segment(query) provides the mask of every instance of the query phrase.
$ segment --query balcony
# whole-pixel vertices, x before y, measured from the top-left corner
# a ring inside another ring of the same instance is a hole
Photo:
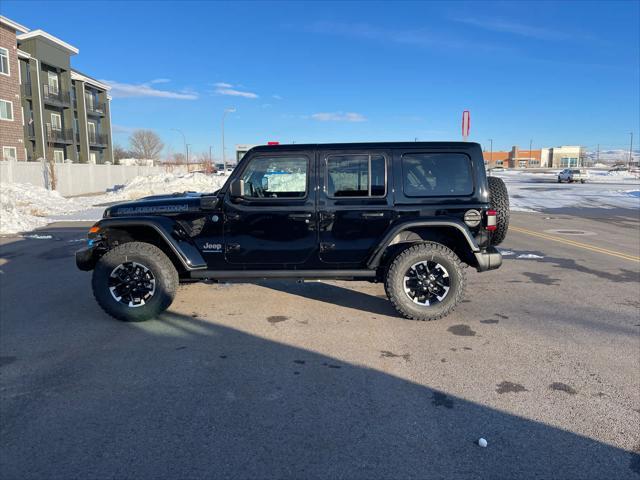
[[[62,143],[69,144],[74,142],[74,137],[72,129],[60,129],[48,128],[48,141],[52,143]]]
[[[105,116],[106,107],[105,103],[99,102],[95,102],[85,101],[87,115],[98,116]]]
[[[22,83],[21,86],[21,95],[28,98],[32,97],[32,88],[30,83]]]
[[[32,123],[30,124],[26,124],[24,127],[25,132],[25,136],[30,139],[34,139],[35,137],[35,131],[34,124]]]
[[[69,92],[65,92],[58,90],[51,89],[49,85],[43,85],[43,99],[45,103],[56,106],[71,106],[71,100]]]
[[[108,135],[104,134],[94,133],[89,132],[88,137],[90,147],[91,146],[106,147],[108,144]]]

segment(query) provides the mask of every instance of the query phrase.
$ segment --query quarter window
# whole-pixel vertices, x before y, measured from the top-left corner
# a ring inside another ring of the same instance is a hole
[[[473,179],[470,160],[466,154],[446,153],[412,153],[403,155],[402,159],[403,181],[403,187],[405,195],[412,197],[452,196],[463,195],[470,195],[473,191]]]
[[[4,100],[0,100],[0,119],[5,120],[13,121],[13,106],[12,102]]]
[[[377,154],[372,155],[364,154],[350,154],[348,155],[334,155],[327,157],[326,165],[327,169],[326,184],[327,195],[331,197],[383,197],[386,193],[386,169],[384,156]]]
[[[250,198],[305,198],[307,190],[307,181],[308,161],[306,157],[284,156],[280,157],[257,157],[252,159],[242,175],[245,187],[245,197]]]
[[[5,48],[0,48],[0,73],[8,76],[10,73],[8,50]]]

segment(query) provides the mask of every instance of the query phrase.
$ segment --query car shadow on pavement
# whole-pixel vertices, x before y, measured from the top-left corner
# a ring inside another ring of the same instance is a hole
[[[376,315],[395,316],[399,316],[385,296],[383,298],[331,283],[323,282],[303,282],[270,280],[268,281],[255,282],[262,287],[272,289],[277,291],[339,306],[368,312]]]
[[[121,323],[100,312],[88,288],[90,275],[76,270],[71,256],[41,256],[52,247],[35,239],[1,246],[0,307],[0,409],[1,427],[0,468],[3,478],[421,478],[640,478],[640,455],[553,426],[508,413],[372,368],[221,325],[216,317],[200,318],[168,311],[158,319],[138,324]],[[494,386],[504,379],[487,379],[488,395],[498,395]],[[480,437],[488,439],[487,449],[475,444]],[[372,364],[379,360],[379,351],[372,349]],[[389,362],[407,363],[401,358],[388,358]],[[536,395],[535,391],[504,395]],[[22,253],[7,259],[4,252]]]

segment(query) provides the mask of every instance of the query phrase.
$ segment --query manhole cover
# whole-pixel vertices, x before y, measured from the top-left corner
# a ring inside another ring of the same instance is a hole
[[[564,229],[554,229],[552,230],[545,230],[545,232],[553,234],[568,235],[595,235],[595,233],[593,232],[584,231],[580,230]]]

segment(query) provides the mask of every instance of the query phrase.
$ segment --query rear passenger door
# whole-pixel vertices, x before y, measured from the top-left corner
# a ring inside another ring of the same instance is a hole
[[[329,264],[354,267],[362,265],[367,259],[393,219],[392,196],[389,190],[390,180],[390,152],[381,150],[369,151],[318,151],[318,213],[319,253],[321,262]]]

